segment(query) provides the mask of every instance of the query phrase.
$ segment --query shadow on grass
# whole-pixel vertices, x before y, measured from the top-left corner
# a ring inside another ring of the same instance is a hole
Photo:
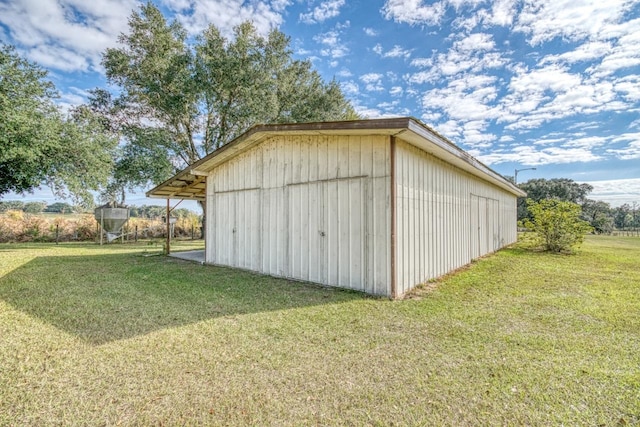
[[[200,265],[165,257],[147,257],[129,254],[109,254],[90,256],[48,256],[35,258],[0,278],[0,298],[17,309],[93,344],[100,344],[150,333],[157,330],[185,325],[213,318],[336,303],[365,298],[363,294],[300,283],[227,268]]]

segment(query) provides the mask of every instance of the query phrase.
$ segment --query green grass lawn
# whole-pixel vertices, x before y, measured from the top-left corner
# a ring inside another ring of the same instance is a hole
[[[570,256],[528,252],[516,247],[481,260],[402,301],[392,301],[211,266],[203,266],[160,256],[143,256],[155,248],[143,245],[41,244],[0,244],[0,425],[545,425],[640,425],[640,238],[589,237],[577,254]],[[175,244],[172,250],[189,248],[190,242]]]

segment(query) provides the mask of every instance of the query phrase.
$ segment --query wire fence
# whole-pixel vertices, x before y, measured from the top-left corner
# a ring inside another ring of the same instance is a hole
[[[640,237],[640,228],[639,228],[634,229],[612,230],[611,235],[615,236],[619,236]]]

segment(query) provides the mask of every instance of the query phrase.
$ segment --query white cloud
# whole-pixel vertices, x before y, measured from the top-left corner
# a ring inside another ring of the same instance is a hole
[[[634,6],[634,2],[626,0],[610,0],[604,1],[582,0],[525,0],[524,7],[518,18],[515,29],[528,35],[530,44],[535,46],[558,37],[572,41],[577,41],[592,38],[597,39],[599,33],[605,30],[608,26],[617,22]]]
[[[534,118],[531,114],[540,109],[542,105],[548,104],[553,98],[556,93],[564,94],[571,93],[580,86],[581,80],[579,76],[571,74],[566,69],[556,65],[552,65],[541,69],[530,70],[520,66],[508,85],[509,94],[502,98],[501,102],[503,110],[512,116],[502,116],[501,121],[517,121],[507,127],[508,129],[529,128],[538,126],[545,121],[552,118],[548,111],[544,113],[540,111]],[[522,114],[527,117],[521,118]]]
[[[399,86],[394,86],[389,90],[389,94],[394,97],[398,97],[403,95],[404,91],[403,87]]]
[[[566,127],[567,130],[573,130],[578,129],[582,131],[590,129],[598,129],[601,127],[601,123],[596,121],[586,122],[588,121],[581,121],[583,122],[578,122],[569,126]],[[584,134],[584,131],[580,133]]]
[[[44,66],[63,71],[102,71],[100,64],[104,50],[116,46],[118,34],[129,31],[127,19],[134,10],[139,10],[140,2],[136,0],[22,0],[9,2],[0,2],[0,24],[9,29],[10,42],[26,52],[28,57]],[[199,32],[211,23],[219,27],[225,35],[230,35],[233,27],[247,20],[252,21],[261,33],[265,34],[283,22],[282,13],[292,0],[251,1],[233,0],[162,0],[163,5],[175,13],[177,18],[192,35]]]
[[[546,137],[541,139],[536,139],[533,143],[534,145],[543,146],[555,145],[562,142],[562,143],[566,141],[566,138],[553,138],[549,137],[550,135]]]
[[[366,27],[362,29],[366,35],[369,36],[373,37],[378,35],[378,31],[375,30],[375,29],[368,27]]]
[[[470,31],[482,22],[489,26],[495,25],[508,27],[512,25],[516,12],[516,7],[520,0],[494,0],[490,11],[483,9],[477,10],[479,6],[486,4],[487,0],[441,0],[437,2],[420,0],[387,0],[380,11],[387,20],[414,25],[436,25],[440,24],[448,7],[454,8],[457,17],[451,25],[455,28]],[[462,9],[466,9],[466,14],[462,13]]]
[[[391,71],[388,71],[385,75],[390,81],[395,83],[396,82],[398,81],[398,76],[395,72]]]
[[[333,18],[340,15],[340,8],[345,4],[345,0],[328,0],[323,2],[318,6],[308,13],[300,14],[299,20],[307,24],[311,24],[324,22],[328,19]]]
[[[510,26],[513,22],[516,12],[516,8],[517,0],[494,0],[491,13],[486,20],[487,24],[502,26],[506,27]]]
[[[592,150],[597,147],[605,145],[609,140],[609,138],[598,136],[590,136],[588,137],[576,138],[572,138],[563,145],[566,147],[576,147],[588,149]]]
[[[524,67],[516,67],[514,75],[508,85],[509,93],[500,100],[500,106],[506,114],[498,120],[511,123],[504,127],[509,130],[535,128],[547,122],[581,114],[594,114],[606,111],[624,111],[629,107],[618,99],[612,82],[584,80],[580,74],[573,74],[568,68],[554,64],[531,70]]]
[[[486,132],[488,124],[485,120],[475,120],[471,121],[463,122],[461,131],[462,137],[462,142],[466,145],[475,148],[487,148],[491,147],[493,142],[498,138],[494,135]]]
[[[354,106],[355,111],[361,116],[368,119],[383,118],[388,118],[399,117],[398,114],[388,112],[384,112],[377,108],[373,108],[361,105],[356,103]]]
[[[341,81],[340,86],[343,92],[347,95],[352,96],[356,96],[360,94],[360,90],[358,85],[356,82],[352,81],[345,81],[347,82],[342,82]]]
[[[429,124],[430,123],[435,123],[439,121],[442,117],[443,116],[439,113],[426,113],[421,115],[421,120],[425,123]],[[439,127],[438,130],[444,134],[442,127]]]
[[[621,96],[626,100],[631,102],[635,102],[640,101],[640,76],[631,76],[623,78],[614,81],[613,84],[616,92],[620,93]]]
[[[345,78],[349,78],[353,76],[353,73],[349,70],[346,68],[342,68],[335,74],[339,77]]]
[[[374,83],[378,82],[382,79],[383,75],[379,73],[368,73],[361,76],[360,75],[360,80],[361,80],[366,83]]]
[[[514,162],[530,166],[534,166],[554,164],[564,164],[578,162],[589,162],[602,160],[604,155],[613,155],[622,160],[631,160],[640,159],[640,133],[628,133],[623,135],[613,136],[588,136],[578,137],[574,134],[565,134],[557,138],[550,137],[535,140],[525,145],[520,145],[505,149],[494,149],[490,152],[475,151],[479,159],[488,164],[497,164],[507,162]],[[596,150],[614,145],[619,148],[608,148],[598,154]]]
[[[98,55],[92,59],[82,54],[64,47],[41,45],[36,46],[29,50],[28,57],[42,66],[68,72],[79,71],[88,71],[93,63],[96,68],[100,59]]]
[[[191,34],[197,34],[213,23],[227,37],[231,36],[233,28],[245,21],[251,21],[261,34],[267,34],[271,29],[276,28],[283,23],[283,14],[287,6],[291,5],[291,0],[270,0],[255,1],[233,0],[190,0],[187,4],[185,0],[162,0],[170,9],[175,12],[178,19]]]
[[[398,45],[396,45],[391,49],[385,52],[381,44],[377,43],[372,49],[375,53],[385,58],[403,58],[408,59],[411,55],[411,50],[405,49]]]
[[[581,81],[580,76],[569,72],[567,68],[556,65],[551,65],[546,67],[530,70],[523,68],[518,69],[516,73],[509,83],[509,88],[511,92],[518,94],[526,95],[534,93],[543,93],[547,91],[558,92],[564,92],[579,85]]]
[[[486,120],[498,117],[498,112],[490,105],[497,95],[497,89],[495,85],[495,78],[490,76],[467,76],[450,81],[449,85],[445,88],[439,88],[427,91],[424,95],[423,100],[423,105],[427,108],[438,108],[444,110],[452,119],[465,121],[470,120]]]
[[[87,2],[76,0],[25,0],[14,2],[0,2],[0,24],[6,26],[13,43],[25,51],[30,59],[37,61],[43,65],[64,71],[79,71],[100,70],[101,53],[108,47],[115,46],[118,34],[126,30],[127,22],[123,17],[128,17],[138,4],[135,0],[98,0]]]
[[[593,74],[601,77],[610,75],[620,70],[636,67],[640,65],[640,19],[636,19],[618,27],[624,28],[624,33],[615,42],[613,46],[606,54],[600,63],[592,68]]]
[[[392,49],[384,53],[383,56],[389,58],[397,58],[401,57],[406,59],[410,57],[411,55],[411,50],[405,49],[398,45],[395,45]]]
[[[591,42],[591,41],[583,44],[573,50],[563,53],[564,54],[549,55],[543,58],[540,62],[541,66],[550,63],[558,63],[565,62],[571,64],[584,61],[592,61],[603,57],[612,50],[612,45],[608,42]]]
[[[344,57],[349,53],[349,49],[341,42],[340,37],[340,32],[337,30],[331,30],[331,31],[323,33],[318,34],[313,38],[316,42],[325,46],[326,47],[320,50],[320,54],[323,56],[328,56],[334,59]]]
[[[468,33],[478,26],[487,14],[486,10],[482,9],[482,10],[475,14],[469,15],[461,15],[456,18],[451,24],[454,29],[459,30],[463,30],[464,33]]]
[[[408,81],[415,84],[434,83],[464,73],[480,73],[489,69],[496,69],[504,67],[508,64],[508,60],[500,53],[495,51],[495,44],[491,35],[483,33],[474,33],[455,41],[450,49],[445,53],[435,53],[432,58],[415,58],[410,65],[429,69],[405,76]]]
[[[416,58],[411,61],[410,65],[417,67],[424,68],[432,66],[433,62],[434,61],[430,58]]]
[[[370,92],[381,92],[385,90],[383,85],[381,81],[384,75],[377,73],[368,73],[361,76],[360,75],[360,79],[366,84],[365,89]]]
[[[388,102],[384,102],[377,104],[377,107],[384,110],[396,110],[399,105],[400,105],[400,101],[398,100],[394,100],[396,101]]]
[[[611,140],[614,142],[619,143],[621,142],[628,145],[621,148],[607,150],[608,152],[613,154],[620,159],[625,160],[633,160],[640,159],[640,133],[626,133],[616,137]]]
[[[56,102],[63,112],[67,113],[76,106],[81,104],[86,103],[89,93],[85,90],[78,88],[74,87],[70,87],[68,92],[64,92],[60,94],[60,98]]]
[[[634,178],[632,179],[602,180],[600,181],[591,181],[585,182],[593,187],[593,191],[589,194],[589,198],[596,200],[601,200],[609,203],[613,206],[619,206],[626,203],[631,204],[640,200],[640,178]]]
[[[438,24],[444,15],[446,9],[446,5],[442,0],[431,4],[426,4],[421,0],[387,0],[384,5],[381,11],[385,19],[403,23],[407,23],[411,25],[421,24],[434,25]]]
[[[489,165],[510,162],[518,163],[527,166],[539,166],[551,164],[563,164],[583,162],[593,162],[601,159],[601,157],[596,155],[587,149],[581,148],[573,148],[551,147],[540,150],[532,146],[515,146],[511,151],[497,150],[487,154],[481,154],[477,155],[479,160]]]
[[[467,53],[475,51],[489,51],[494,50],[495,44],[490,34],[482,33],[476,33],[469,35],[460,40],[456,41],[453,46],[453,50],[458,52]]]
[[[451,140],[455,142],[461,136],[461,127],[459,122],[454,120],[446,120],[448,121],[441,122],[437,124],[437,129],[440,134],[447,136]],[[428,113],[423,115],[423,117],[438,117],[438,113]]]

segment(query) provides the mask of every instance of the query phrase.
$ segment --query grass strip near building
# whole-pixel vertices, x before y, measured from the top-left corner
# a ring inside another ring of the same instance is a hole
[[[473,263],[469,268],[424,287],[404,301],[392,301],[211,266],[203,266],[151,254],[145,245],[37,244],[0,244],[0,425],[505,425],[634,425],[640,423],[640,239],[592,236],[574,256],[535,253],[514,247]]]

